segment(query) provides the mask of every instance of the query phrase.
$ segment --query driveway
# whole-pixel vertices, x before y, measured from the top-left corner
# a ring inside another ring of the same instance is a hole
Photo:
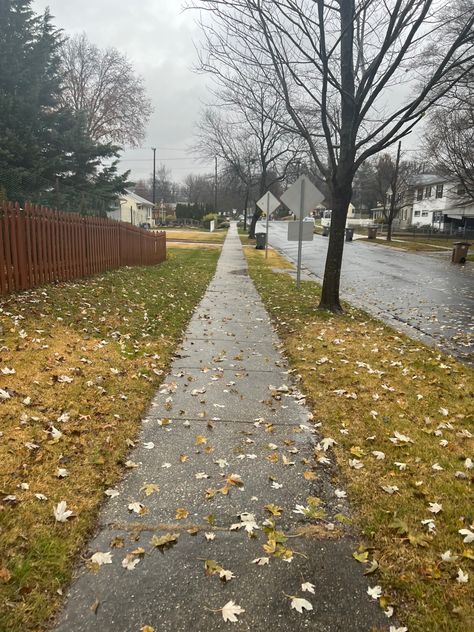
[[[357,240],[345,244],[342,272],[341,293],[343,298],[364,309],[412,337],[448,352],[467,363],[474,363],[474,264],[455,265],[450,262],[449,253],[431,254],[410,252]],[[328,242],[328,238],[315,235],[314,241],[303,243],[303,266],[320,280],[323,276]],[[294,262],[297,258],[297,242],[287,242],[287,224],[283,222],[270,222],[269,243],[280,250]],[[265,232],[265,224],[260,224],[257,231]]]

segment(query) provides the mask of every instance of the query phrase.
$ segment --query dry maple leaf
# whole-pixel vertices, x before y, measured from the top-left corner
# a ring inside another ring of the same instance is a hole
[[[303,614],[303,610],[307,610],[309,611],[313,610],[313,607],[311,603],[307,600],[303,598],[299,598],[295,596],[291,597],[291,608],[296,610],[298,612]]]
[[[231,622],[238,622],[237,616],[245,612],[245,610],[238,605],[232,600],[226,603],[220,611],[221,611],[224,622],[230,621]]]

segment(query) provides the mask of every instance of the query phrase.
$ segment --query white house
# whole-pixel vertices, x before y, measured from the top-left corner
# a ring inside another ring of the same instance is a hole
[[[136,194],[129,189],[125,189],[125,192],[116,198],[113,208],[107,214],[109,218],[130,223],[136,226],[148,225],[151,227],[155,225],[155,221],[153,215],[154,204]]]
[[[419,174],[411,177],[404,195],[402,208],[397,219],[400,227],[413,226],[433,226],[440,229],[446,228],[448,224],[452,224],[454,228],[471,227],[474,223],[474,200],[467,195],[463,186],[458,182],[442,176],[430,174]],[[390,192],[386,203],[390,204]]]

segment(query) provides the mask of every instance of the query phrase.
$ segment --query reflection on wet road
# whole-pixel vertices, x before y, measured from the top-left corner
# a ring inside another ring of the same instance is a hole
[[[449,253],[433,254],[407,252],[358,240],[345,244],[342,274],[341,291],[343,298],[379,317],[407,334],[451,353],[466,362],[474,363],[474,263],[459,265],[451,264]],[[323,275],[328,239],[315,234],[314,241],[303,243],[303,266],[321,280]],[[295,262],[297,257],[297,242],[287,242],[287,225],[283,222],[271,222],[269,241]]]

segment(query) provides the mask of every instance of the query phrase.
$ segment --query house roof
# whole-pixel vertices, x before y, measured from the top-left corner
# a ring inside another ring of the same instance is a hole
[[[433,185],[439,183],[445,183],[449,181],[447,177],[434,174],[415,174],[406,179],[410,182],[408,183],[414,186],[426,186]]]
[[[135,202],[139,204],[144,205],[151,207],[153,207],[153,203],[138,195],[132,191],[128,189],[125,189],[125,193],[128,197],[132,198]]]

